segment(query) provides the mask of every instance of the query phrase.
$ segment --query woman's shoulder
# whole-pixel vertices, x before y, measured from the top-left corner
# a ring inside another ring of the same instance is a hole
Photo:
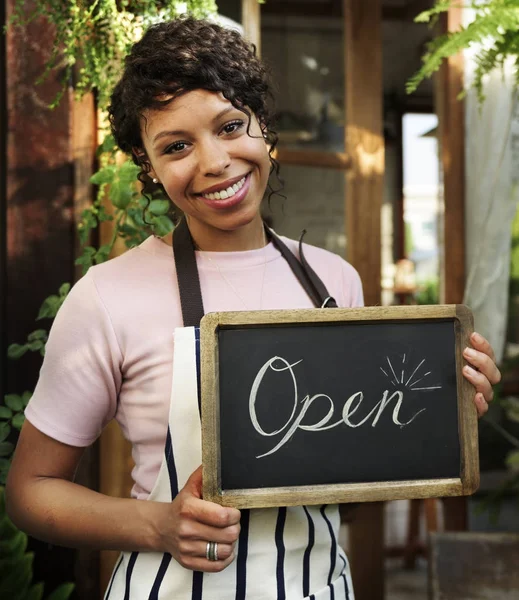
[[[150,236],[142,243],[105,262],[92,266],[88,272],[89,277],[98,285],[104,286],[108,285],[112,288],[117,285],[131,285],[140,283],[156,280],[156,276],[172,268],[171,249],[157,237]]]

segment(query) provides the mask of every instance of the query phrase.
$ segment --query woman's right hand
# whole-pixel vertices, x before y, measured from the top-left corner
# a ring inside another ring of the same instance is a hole
[[[202,500],[202,467],[200,466],[190,477],[183,488],[169,506],[169,515],[160,532],[165,550],[171,554],[185,568],[198,571],[211,572],[219,572],[225,569],[234,559],[234,548],[240,532],[240,511],[233,508],[223,507],[217,504]],[[211,561],[206,558],[206,554],[208,542],[216,542],[218,546],[218,561]]]

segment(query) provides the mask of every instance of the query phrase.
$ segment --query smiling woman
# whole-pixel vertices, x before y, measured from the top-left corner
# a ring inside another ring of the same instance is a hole
[[[268,101],[270,89],[265,68],[238,33],[206,21],[185,18],[152,26],[126,59],[124,72],[111,98],[110,119],[116,142],[140,167],[145,190],[155,181],[184,215],[175,229],[172,241],[151,237],[122,256],[91,268],[71,291],[54,321],[37,387],[31,399],[8,480],[8,512],[15,523],[33,535],[53,543],[122,551],[105,596],[108,600],[189,600],[354,599],[348,561],[338,542],[339,517],[338,506],[274,508],[241,512],[202,500],[201,441],[199,402],[199,322],[204,313],[240,310],[362,306],[362,287],[356,270],[337,255],[281,237],[262,223],[260,208],[274,164],[270,156],[277,142]],[[72,482],[84,448],[93,443],[110,420],[115,419],[132,445],[134,461],[132,499],[109,498]],[[482,412],[498,374],[487,342],[474,338],[474,355],[466,357],[477,368],[466,375],[476,386]]]
[[[203,250],[252,250],[265,245],[262,221],[259,211],[268,180],[270,165],[268,147],[255,115],[247,115],[232,105],[222,94],[205,90],[194,90],[182,94],[160,109],[150,109],[143,115],[142,136],[145,154],[150,163],[149,175],[157,179],[175,204],[186,216],[191,234],[197,246]]]

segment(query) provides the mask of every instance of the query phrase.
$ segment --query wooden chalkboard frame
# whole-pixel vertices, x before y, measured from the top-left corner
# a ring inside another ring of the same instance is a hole
[[[239,508],[255,508],[332,503],[367,502],[402,499],[469,495],[475,492],[479,485],[479,469],[477,412],[473,402],[474,388],[462,375],[462,368],[465,363],[462,352],[466,346],[470,346],[469,337],[473,330],[473,318],[470,309],[463,305],[436,305],[428,306],[369,307],[352,309],[311,309],[210,313],[201,320],[201,384],[202,430],[203,499],[222,505]],[[458,429],[460,444],[460,478],[455,478],[332,484],[222,490],[220,466],[219,383],[218,333],[221,328],[254,328],[260,326],[319,324],[319,323],[374,322],[432,321],[452,319],[455,326],[455,349],[458,407]]]

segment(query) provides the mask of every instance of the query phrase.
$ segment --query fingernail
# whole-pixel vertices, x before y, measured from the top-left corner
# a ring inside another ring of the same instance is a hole
[[[469,375],[475,375],[476,373],[476,371],[469,366],[465,366],[464,368],[464,372]]]
[[[475,342],[480,343],[484,342],[482,337],[479,333],[475,332],[472,334],[472,338]]]
[[[477,356],[476,351],[470,348],[466,348],[464,352],[465,355],[469,357],[474,358]]]

